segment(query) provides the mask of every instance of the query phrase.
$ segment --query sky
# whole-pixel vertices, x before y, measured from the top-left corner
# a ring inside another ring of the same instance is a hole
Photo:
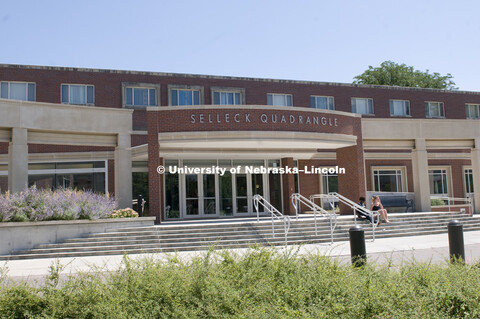
[[[476,0],[404,0],[400,1],[378,0],[210,0],[140,0],[132,1],[80,0],[43,1],[33,0],[0,0],[0,63],[182,73],[349,83],[370,66],[377,66],[388,60],[408,65],[422,71],[438,72],[443,75],[450,73],[459,90],[480,91],[480,1]]]

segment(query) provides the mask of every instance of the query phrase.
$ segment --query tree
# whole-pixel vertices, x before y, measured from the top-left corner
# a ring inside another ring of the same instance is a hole
[[[449,72],[447,75],[443,76],[436,72],[430,75],[429,70],[424,71],[414,70],[413,66],[408,66],[404,64],[400,65],[391,61],[384,61],[380,66],[375,68],[371,66],[364,72],[362,74],[355,77],[353,83],[359,84],[383,85],[409,87],[442,89],[453,90],[458,89],[452,80],[452,76]]]

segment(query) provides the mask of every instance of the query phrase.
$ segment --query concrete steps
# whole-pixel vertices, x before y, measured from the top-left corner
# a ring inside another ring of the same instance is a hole
[[[159,226],[116,229],[104,233],[92,234],[86,237],[70,239],[60,243],[38,245],[33,249],[25,251],[15,251],[10,255],[0,256],[0,260],[17,259],[71,257],[147,253],[204,250],[212,247],[219,249],[247,248],[253,245],[285,245],[284,229],[283,223],[279,222],[274,223],[275,236],[272,235],[272,222],[265,218],[259,223],[251,220],[247,221],[237,220],[206,222],[199,221],[191,222],[166,223]],[[480,230],[480,218],[467,216],[459,213],[409,213],[407,214],[390,214],[391,223],[378,226],[375,232],[375,238],[381,238],[424,235],[443,233],[447,233],[447,225],[450,220],[457,219],[463,223],[465,231]],[[316,236],[313,218],[303,216],[298,221],[292,218],[288,238],[288,245],[315,243],[323,243],[327,244],[331,242],[329,223],[325,218],[317,218],[317,234]],[[348,229],[355,223],[352,216],[339,216],[333,236],[335,242],[348,240]],[[361,220],[356,222],[365,229],[365,235],[368,240],[373,236],[370,224],[366,221]]]

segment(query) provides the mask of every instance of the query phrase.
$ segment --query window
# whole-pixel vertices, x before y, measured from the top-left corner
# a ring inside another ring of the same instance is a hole
[[[466,118],[469,119],[480,119],[480,105],[478,104],[466,104]]]
[[[144,108],[150,106],[159,106],[159,101],[160,85],[158,84],[147,83],[131,82],[122,82],[123,98],[123,106],[129,108]]]
[[[373,99],[369,98],[353,98],[351,99],[352,113],[365,114],[369,114],[373,115],[374,114],[373,103]]]
[[[433,169],[428,171],[429,176],[430,192],[431,195],[444,196],[448,196],[448,173],[447,169]]]
[[[192,105],[198,105],[203,104],[203,87],[197,86],[188,86],[169,86],[170,95],[169,96],[170,102],[169,100],[169,105],[173,106]]]
[[[338,192],[338,175],[336,174],[326,174],[322,175],[322,193],[327,194],[333,192]]]
[[[323,96],[311,96],[311,106],[312,108],[330,110],[334,110],[334,99],[333,97]]]
[[[390,115],[393,116],[410,116],[410,102],[407,100],[391,100],[389,101],[390,107]]]
[[[227,88],[213,87],[211,88],[212,94],[212,100],[214,105],[239,105],[244,104],[244,100],[245,90],[243,89]]]
[[[425,109],[426,117],[435,118],[443,118],[445,117],[444,112],[444,103],[442,102],[425,102]]]
[[[67,104],[88,105],[94,105],[94,85],[87,85],[61,84],[61,103]]]
[[[404,190],[403,173],[403,169],[394,169],[385,168],[381,169],[373,169],[374,187],[374,191],[379,192],[403,192]]]
[[[293,105],[292,100],[292,95],[290,94],[273,94],[269,93],[268,95],[267,93],[267,105],[282,106],[291,106]]]
[[[467,195],[473,194],[474,193],[473,176],[473,172],[471,168],[466,168],[464,169],[465,183],[465,190]]]
[[[0,87],[0,97],[6,99],[26,101],[36,101],[36,88],[35,83],[19,82],[3,82],[2,80]]]

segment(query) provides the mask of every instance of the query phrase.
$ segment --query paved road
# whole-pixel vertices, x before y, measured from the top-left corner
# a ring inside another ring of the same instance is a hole
[[[449,259],[448,235],[446,234],[421,236],[376,239],[375,242],[366,241],[367,257],[369,262],[383,263],[389,261],[397,265],[414,260],[420,262],[445,263]],[[51,266],[56,263],[57,259],[43,259],[0,261],[0,276],[6,276],[14,280],[43,281]],[[65,275],[93,271],[109,271],[116,270],[121,264],[123,256],[94,256],[92,257],[59,258],[58,261],[64,268],[62,272]],[[343,242],[330,245],[324,244],[311,244],[298,247],[291,247],[287,249],[298,249],[299,254],[315,253],[330,256],[346,263],[350,263],[350,251],[349,242]],[[480,263],[480,231],[464,232],[465,251],[467,263]],[[131,255],[131,259],[139,259],[154,256],[154,258],[165,259],[169,254],[147,254]],[[206,252],[179,252],[178,257],[187,259],[204,254]],[[244,253],[247,249],[237,249],[238,254]],[[286,249],[279,247],[280,252]]]

